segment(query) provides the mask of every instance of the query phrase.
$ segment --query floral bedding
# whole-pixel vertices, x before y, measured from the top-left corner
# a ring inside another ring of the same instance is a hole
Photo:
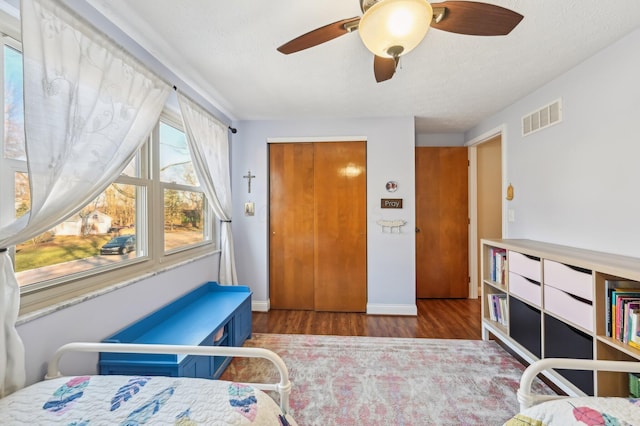
[[[576,398],[565,398],[546,402],[536,405],[525,410],[506,422],[503,426],[569,426],[573,425],[590,426],[600,425],[613,426],[619,426],[640,425],[640,398],[574,397]]]
[[[0,422],[4,425],[48,424],[83,425],[119,425],[159,424],[191,425],[269,425],[284,426],[297,424],[289,415],[285,416],[272,398],[265,393],[248,385],[224,381],[189,378],[125,376],[78,376],[74,377],[64,377],[37,383],[10,395],[0,400]]]

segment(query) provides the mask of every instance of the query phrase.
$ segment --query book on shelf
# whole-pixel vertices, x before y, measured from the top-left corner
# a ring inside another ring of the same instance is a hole
[[[640,317],[640,301],[628,303],[625,308],[625,314],[626,318],[625,325],[623,333],[623,343],[629,344],[633,342],[640,343],[640,336],[638,336],[638,321]]]
[[[640,398],[640,374],[636,373],[628,373],[629,375],[629,390],[630,396],[636,398]]]
[[[615,314],[612,310],[614,304],[613,297],[614,291],[622,292],[623,291],[635,291],[640,292],[640,282],[636,281],[622,280],[605,280],[605,312],[606,324],[605,331],[607,337],[613,337],[615,328]]]
[[[500,304],[501,320],[501,324],[505,326],[509,325],[508,324],[508,313],[507,311],[508,307],[506,295],[504,297],[500,298]]]
[[[505,275],[506,271],[506,252],[500,252],[496,254],[496,282],[500,284],[506,284],[506,279]]]
[[[640,293],[634,293],[622,292],[618,293],[614,291],[612,311],[613,319],[612,317],[613,337],[621,342],[623,339],[623,331],[625,328],[626,317],[625,312],[627,304],[638,301],[640,301]]]
[[[504,249],[494,247],[490,247],[489,250],[489,276],[490,280],[495,282],[496,280],[496,254],[501,251],[504,251]]]
[[[624,315],[624,311],[626,304],[636,301],[640,301],[640,289],[637,291],[628,291],[628,289],[618,290],[620,289],[615,289],[612,293],[612,302],[611,313],[612,317],[611,321],[612,325],[612,337],[619,341],[623,341],[622,332],[624,329],[626,319]]]
[[[506,249],[500,248],[492,247],[489,249],[490,265],[489,264],[490,272],[490,280],[497,283],[501,284],[506,283],[505,275],[506,267],[506,255],[507,257]]]
[[[637,349],[640,349],[640,300],[635,302],[631,302],[626,305],[627,325],[626,333],[624,337],[625,338],[623,342]]]
[[[488,300],[489,316],[492,321],[495,321],[505,326],[508,324],[507,305],[507,298],[506,294],[488,294],[487,296]]]

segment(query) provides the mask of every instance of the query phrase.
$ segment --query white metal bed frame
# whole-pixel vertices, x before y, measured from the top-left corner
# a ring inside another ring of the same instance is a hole
[[[275,366],[279,374],[279,383],[245,383],[255,388],[265,391],[275,391],[279,393],[280,407],[284,414],[289,413],[289,398],[291,390],[291,382],[289,381],[288,370],[282,358],[273,351],[262,348],[234,347],[206,346],[176,345],[136,344],[71,342],[58,348],[50,360],[45,380],[63,376],[59,370],[59,363],[62,356],[70,352],[104,352],[182,354],[208,356],[223,356],[257,358],[267,359]]]
[[[520,386],[517,392],[517,397],[520,404],[520,410],[522,411],[532,406],[550,400],[568,398],[571,396],[557,395],[535,395],[531,393],[531,389],[532,383],[538,374],[546,370],[555,369],[589,370],[596,371],[626,372],[631,373],[640,373],[640,362],[636,361],[621,361],[599,360],[577,359],[553,358],[546,358],[534,362],[526,368],[521,377]]]

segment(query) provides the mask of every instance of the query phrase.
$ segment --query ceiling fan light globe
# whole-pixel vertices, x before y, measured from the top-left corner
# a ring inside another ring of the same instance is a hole
[[[394,56],[389,51],[390,47],[401,46],[401,55],[408,53],[416,47],[424,38],[429,28],[433,15],[433,11],[429,2],[425,0],[382,0],[369,7],[360,20],[358,31],[361,38],[366,47],[377,56],[390,58]]]

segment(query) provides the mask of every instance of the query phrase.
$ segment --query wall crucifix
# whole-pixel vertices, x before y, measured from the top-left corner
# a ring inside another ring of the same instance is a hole
[[[252,175],[250,169],[246,175],[242,177],[248,180],[248,193],[251,193],[251,181],[254,177],[255,179],[255,175]]]

